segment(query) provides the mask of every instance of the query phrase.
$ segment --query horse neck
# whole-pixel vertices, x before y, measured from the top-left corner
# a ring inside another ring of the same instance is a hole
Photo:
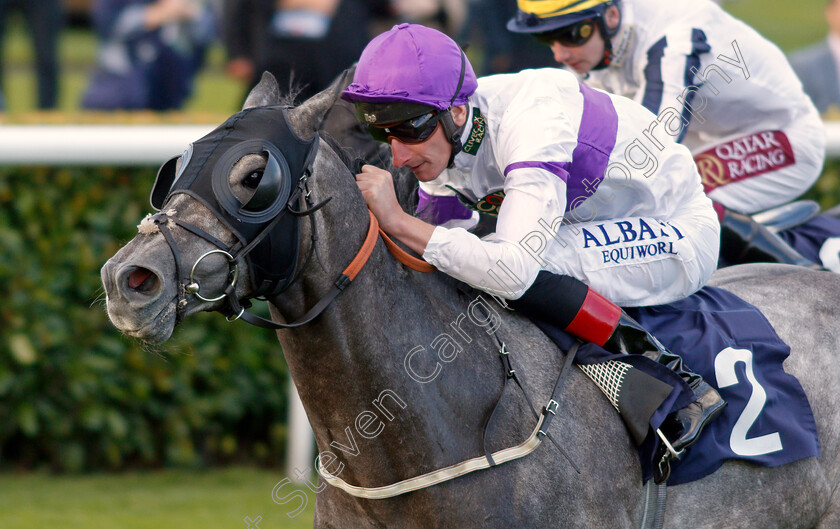
[[[476,454],[477,444],[463,441],[463,430],[478,431],[492,398],[498,393],[499,365],[493,353],[494,341],[483,328],[471,323],[467,313],[471,297],[458,294],[451,283],[437,274],[423,274],[403,268],[378,241],[372,255],[355,280],[317,320],[296,330],[278,332],[292,376],[315,433],[320,453],[326,450],[336,453],[349,471],[341,476],[356,483],[382,483],[386,478],[401,479],[424,466],[439,466],[460,454]],[[272,302],[284,318],[298,317],[324,295],[360,248],[368,229],[369,215],[349,172],[347,185],[314,190],[320,201],[328,191],[334,200],[319,213],[317,249],[323,268],[314,259],[305,267],[299,283]],[[416,349],[411,373],[405,366],[406,355]],[[480,358],[469,358],[472,350],[486,353]],[[460,320],[460,334],[449,324]],[[307,222],[302,240],[310,241]],[[447,337],[457,344],[447,348]],[[306,254],[308,242],[301,249]]]

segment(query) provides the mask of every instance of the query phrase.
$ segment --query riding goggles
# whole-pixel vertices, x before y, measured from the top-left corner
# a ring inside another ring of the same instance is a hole
[[[432,134],[436,128],[439,121],[444,114],[444,112],[433,111],[393,125],[385,126],[368,125],[368,131],[374,140],[386,143],[390,143],[390,139],[396,139],[402,143],[415,144],[425,142]]]
[[[592,36],[595,32],[597,18],[589,18],[573,24],[556,29],[551,31],[533,34],[540,43],[551,46],[555,41],[566,47],[578,47],[584,45]]]

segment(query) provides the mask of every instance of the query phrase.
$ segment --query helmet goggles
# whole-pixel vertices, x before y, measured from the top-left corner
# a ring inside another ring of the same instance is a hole
[[[429,139],[434,132],[440,119],[444,116],[444,112],[432,111],[416,117],[391,125],[386,126],[368,125],[368,131],[374,140],[386,143],[390,143],[391,139],[396,139],[403,143],[414,144],[422,143]]]
[[[566,47],[580,47],[587,43],[596,32],[597,17],[579,21],[572,24],[549,31],[532,34],[540,43],[551,46],[555,41]]]

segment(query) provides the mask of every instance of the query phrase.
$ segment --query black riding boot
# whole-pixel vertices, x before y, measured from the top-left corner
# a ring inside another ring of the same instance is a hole
[[[624,354],[641,354],[674,371],[684,380],[694,393],[696,401],[668,416],[661,429],[669,440],[675,454],[661,454],[670,459],[695,443],[704,427],[720,415],[726,404],[717,391],[699,375],[687,369],[681,357],[671,352],[634,320],[622,311],[620,318],[613,333],[603,346],[608,352]],[[659,460],[660,467],[656,478],[657,482],[665,481],[669,475],[668,461]]]
[[[762,262],[788,264],[809,267],[818,266],[803,256],[780,237],[765,226],[757,222],[751,216],[736,213],[726,208],[721,224],[721,242],[719,266],[727,266],[745,263],[757,263]]]
[[[687,369],[679,356],[671,352],[619,307],[576,279],[541,271],[534,283],[522,297],[510,303],[514,308],[532,317],[554,324],[579,338],[602,346],[609,352],[615,354],[636,354],[645,356],[677,373],[690,387],[697,400],[668,416],[662,428],[675,452],[664,453],[654,478],[659,483],[665,481],[670,473],[669,462],[696,441],[704,427],[719,416],[726,404],[715,389],[703,380],[701,376]]]

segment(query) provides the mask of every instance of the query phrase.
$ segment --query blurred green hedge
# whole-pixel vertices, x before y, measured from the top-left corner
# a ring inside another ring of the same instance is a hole
[[[155,168],[0,168],[0,419],[0,469],[48,468],[73,471],[165,466],[204,466],[244,461],[268,465],[281,464],[285,435],[287,369],[274,333],[236,322],[229,323],[219,314],[199,314],[178,327],[171,342],[154,349],[119,334],[105,316],[99,267],[136,233],[137,222],[149,211],[148,194],[154,179]],[[825,209],[840,203],[840,162],[832,161],[807,197],[818,200]]]
[[[232,462],[281,463],[285,438],[286,366],[275,334],[239,322],[229,323],[219,314],[200,314],[179,327],[170,343],[155,349],[120,334],[107,319],[99,273],[100,266],[136,233],[137,222],[149,211],[148,194],[155,176],[155,168],[29,168],[0,168],[0,434],[0,469],[48,468],[72,471],[164,466],[201,466]]]
[[[824,210],[840,205],[840,159],[836,160],[827,160],[822,175],[812,188],[807,192],[803,198],[815,200],[820,203]]]

